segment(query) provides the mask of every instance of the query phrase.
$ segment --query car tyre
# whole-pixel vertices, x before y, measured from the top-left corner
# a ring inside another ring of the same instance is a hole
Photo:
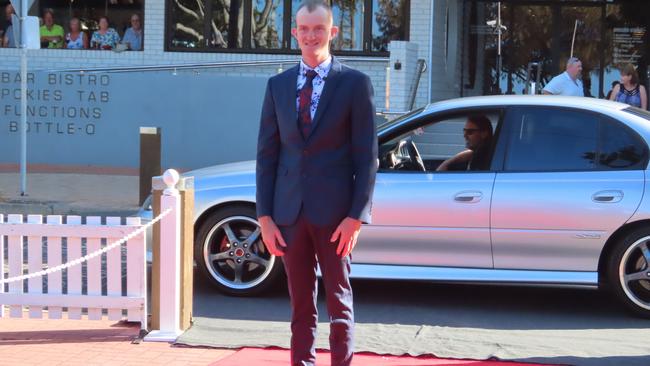
[[[280,258],[271,255],[263,244],[254,207],[246,205],[235,205],[220,208],[209,215],[201,224],[197,231],[194,248],[195,260],[200,271],[210,283],[223,293],[234,296],[252,296],[260,294],[270,289],[274,284],[278,283],[283,272],[282,264]]]
[[[642,228],[633,231],[624,236],[615,246],[609,256],[607,264],[607,276],[609,288],[622,303],[634,314],[641,317],[650,318],[650,229]]]

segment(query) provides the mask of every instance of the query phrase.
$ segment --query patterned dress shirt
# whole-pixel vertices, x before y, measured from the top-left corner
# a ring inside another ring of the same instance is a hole
[[[312,85],[313,87],[310,107],[311,117],[313,121],[324,86],[328,74],[331,68],[332,61],[332,57],[330,56],[313,70],[316,71],[317,75],[313,80]],[[299,93],[306,81],[306,72],[313,69],[310,67],[301,60],[300,65],[299,74],[297,79],[296,102],[296,110],[299,111]]]

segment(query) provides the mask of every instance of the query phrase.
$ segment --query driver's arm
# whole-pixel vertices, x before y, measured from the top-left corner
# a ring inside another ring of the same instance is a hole
[[[437,167],[435,171],[447,171],[449,166],[456,164],[469,162],[472,157],[474,151],[467,149],[446,160]]]

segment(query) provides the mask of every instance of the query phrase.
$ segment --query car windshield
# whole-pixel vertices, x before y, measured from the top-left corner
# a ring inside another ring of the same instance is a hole
[[[403,121],[417,114],[421,113],[424,109],[424,107],[422,107],[406,113],[394,119],[380,123],[377,126],[377,131],[380,133],[385,130],[393,126],[398,124]]]
[[[650,112],[647,111],[639,108],[633,107],[629,107],[623,110],[626,112],[640,117],[641,117],[649,121],[650,121]]]

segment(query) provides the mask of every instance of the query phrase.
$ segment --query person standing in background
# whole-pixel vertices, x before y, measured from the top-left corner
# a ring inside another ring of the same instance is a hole
[[[572,57],[567,60],[566,71],[554,77],[543,89],[543,94],[549,95],[579,96],[584,97],[584,89],[582,81],[580,79],[580,75],[582,71],[582,62],[576,57]]]
[[[616,86],[620,84],[621,83],[617,80],[616,80],[611,83],[611,88],[608,92],[606,96],[606,99],[609,100],[611,99],[611,96],[613,91]]]
[[[632,106],[647,110],[648,104],[646,88],[639,83],[639,77],[636,68],[631,64],[625,64],[620,70],[620,84],[615,86],[610,97],[610,100],[628,104]]]

